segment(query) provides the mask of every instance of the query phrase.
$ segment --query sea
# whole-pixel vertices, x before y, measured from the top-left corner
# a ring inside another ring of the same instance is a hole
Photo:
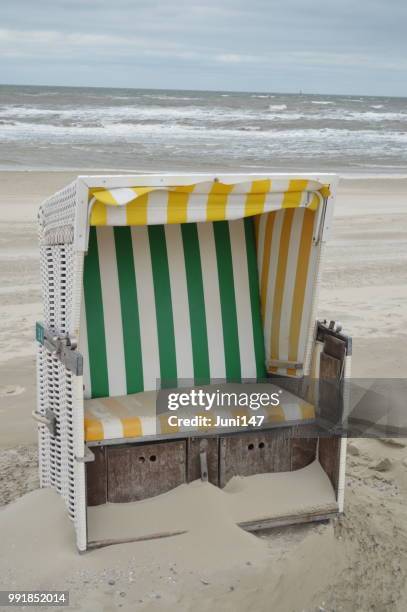
[[[28,170],[69,169],[126,171],[179,170],[193,169],[197,171],[335,171],[346,175],[407,174],[407,98],[273,93],[254,92],[248,93],[200,91],[20,86],[0,85],[0,169]]]

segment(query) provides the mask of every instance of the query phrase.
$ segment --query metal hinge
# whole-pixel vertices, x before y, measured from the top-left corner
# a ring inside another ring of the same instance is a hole
[[[83,375],[83,358],[77,349],[77,343],[76,339],[68,335],[60,336],[51,330],[47,329],[42,323],[38,322],[36,324],[36,340],[61,361],[69,371],[78,376]]]
[[[32,418],[37,422],[47,427],[51,435],[55,438],[56,432],[56,417],[51,410],[47,409],[44,415],[36,410],[32,411]]]

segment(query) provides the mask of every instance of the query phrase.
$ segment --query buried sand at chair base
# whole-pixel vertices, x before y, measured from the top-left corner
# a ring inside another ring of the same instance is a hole
[[[175,534],[186,531],[199,532],[231,518],[237,524],[243,524],[245,529],[250,529],[252,524],[263,523],[266,528],[269,523],[284,524],[284,517],[290,517],[290,522],[295,522],[296,515],[304,521],[304,515],[321,518],[332,515],[338,511],[334,490],[328,477],[318,462],[314,462],[308,466],[297,471],[262,474],[246,477],[233,477],[223,490],[198,480],[191,483],[182,485],[162,495],[136,502],[115,504],[109,503],[99,506],[88,508],[89,544],[116,540],[131,540]]]

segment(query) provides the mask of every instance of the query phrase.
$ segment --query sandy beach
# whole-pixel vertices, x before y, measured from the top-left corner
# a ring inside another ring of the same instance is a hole
[[[71,527],[61,500],[51,491],[38,491],[36,458],[36,430],[30,415],[36,404],[34,323],[41,318],[39,266],[36,232],[36,214],[41,201],[74,178],[75,172],[0,172],[0,507],[0,588],[63,588],[71,590],[71,610],[206,610],[245,611],[251,608],[281,612],[330,612],[405,611],[407,607],[407,440],[352,440],[349,444],[345,515],[333,523],[293,527],[251,535],[239,529],[227,513],[218,513],[217,492],[211,485],[196,483],[200,518],[189,533],[165,540],[115,546],[78,556]],[[407,178],[347,178],[340,182],[332,240],[328,242],[319,305],[319,317],[339,320],[354,342],[352,373],[354,377],[405,377],[407,362]],[[377,463],[387,457],[385,472]]]

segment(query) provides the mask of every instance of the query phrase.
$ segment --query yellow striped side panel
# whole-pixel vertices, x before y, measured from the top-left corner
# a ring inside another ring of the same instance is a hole
[[[313,240],[317,230],[317,213],[313,210],[302,208],[284,208],[286,209],[260,216],[258,222],[257,241],[261,307],[266,349],[266,359],[269,372],[289,376],[303,376],[303,367],[298,365],[304,363],[308,334],[311,322],[313,291],[317,270],[317,249]]]

